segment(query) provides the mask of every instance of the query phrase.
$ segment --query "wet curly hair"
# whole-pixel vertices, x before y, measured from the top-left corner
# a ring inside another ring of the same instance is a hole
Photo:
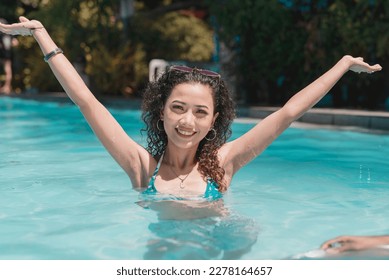
[[[214,114],[219,113],[212,130],[200,142],[196,154],[196,159],[199,163],[198,170],[205,177],[210,178],[216,182],[220,191],[223,192],[228,188],[224,180],[225,170],[219,166],[218,149],[225,143],[231,134],[231,125],[235,115],[234,103],[224,82],[220,77],[214,77],[201,74],[199,70],[195,69],[190,72],[177,71],[171,68],[165,72],[155,81],[149,83],[143,93],[142,114],[142,118],[146,125],[142,131],[147,133],[147,151],[155,158],[159,158],[166,148],[168,140],[167,136],[164,130],[160,130],[161,126],[158,122],[167,100],[175,86],[186,83],[193,84],[197,83],[208,86],[212,89],[212,93],[214,102]],[[214,136],[216,130],[216,136]]]

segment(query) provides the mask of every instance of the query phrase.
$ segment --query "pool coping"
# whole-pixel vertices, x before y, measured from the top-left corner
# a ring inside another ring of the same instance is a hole
[[[319,108],[312,108],[300,118],[296,122],[298,123],[328,126],[334,126],[348,128],[358,128],[372,130],[389,131],[389,112],[383,111],[374,111],[347,109]],[[237,114],[238,118],[255,120],[264,118],[279,109],[281,107],[255,106],[237,106]],[[71,101],[64,92],[56,92],[54,93],[26,94],[20,94],[0,95],[0,97],[4,96],[9,97],[42,101],[62,102],[71,103]],[[120,108],[141,109],[141,98],[133,98],[97,97],[104,104],[116,108]]]
[[[319,125],[326,125],[344,127],[356,127],[364,129],[381,130],[389,131],[389,112],[381,111],[369,111],[365,110],[343,109],[321,108],[312,108],[296,121],[297,122]],[[278,107],[249,106],[251,107],[238,107],[238,116],[245,117],[262,119],[279,109]]]

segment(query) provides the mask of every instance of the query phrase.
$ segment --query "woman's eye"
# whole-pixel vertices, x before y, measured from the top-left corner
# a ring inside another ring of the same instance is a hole
[[[182,106],[178,105],[174,105],[172,106],[173,110],[178,111],[183,111],[184,109]]]
[[[204,110],[199,110],[198,109],[197,114],[204,116],[208,115],[208,112]]]

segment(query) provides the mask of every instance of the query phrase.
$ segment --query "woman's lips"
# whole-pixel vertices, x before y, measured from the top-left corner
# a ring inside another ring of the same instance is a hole
[[[177,127],[176,126],[176,131],[180,134],[186,136],[191,136],[195,134],[197,132],[194,130],[189,130],[181,129]]]

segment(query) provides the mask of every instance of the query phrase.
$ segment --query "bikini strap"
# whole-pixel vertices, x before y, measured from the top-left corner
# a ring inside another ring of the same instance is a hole
[[[162,163],[163,158],[164,154],[164,152],[163,152],[158,162],[155,170],[152,176],[152,178],[154,178],[155,180],[156,174],[157,176],[159,170]]]
[[[163,152],[158,162],[154,172],[150,179],[147,189],[142,193],[150,194],[154,194],[157,193],[154,182],[158,173],[160,167],[162,162],[164,153]]]

